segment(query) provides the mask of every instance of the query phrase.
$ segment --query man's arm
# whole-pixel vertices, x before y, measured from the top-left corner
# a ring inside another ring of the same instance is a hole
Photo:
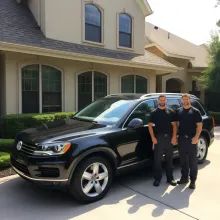
[[[199,137],[202,131],[203,124],[202,123],[202,117],[199,111],[198,111],[195,116],[196,124],[197,126],[196,133],[193,139],[192,140],[192,144],[197,144],[198,142]]]
[[[198,139],[202,131],[202,125],[203,127],[202,122],[200,122],[198,123],[197,124],[196,135],[194,136]]]
[[[148,129],[153,143],[156,144],[157,144],[157,138],[156,140],[153,128],[153,124],[155,123],[154,117],[154,113],[152,112],[150,116],[150,119],[148,125]]]
[[[175,120],[173,123],[172,121],[173,133],[173,134],[171,142],[172,144],[176,144],[177,140],[177,123]]]

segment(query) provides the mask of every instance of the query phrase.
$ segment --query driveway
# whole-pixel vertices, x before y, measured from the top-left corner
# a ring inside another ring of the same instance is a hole
[[[65,220],[74,219],[78,220],[91,219],[103,220],[136,219],[134,220],[151,219],[177,220],[203,219],[220,220],[220,214],[219,198],[220,192],[220,128],[216,128],[216,140],[209,150],[208,158],[205,164],[199,166],[199,173],[196,190],[192,191],[185,186],[179,186],[173,187],[166,184],[165,176],[163,182],[159,188],[152,187],[152,173],[142,170],[132,174],[123,176],[117,179],[110,191],[104,199],[96,203],[85,205],[78,204],[68,195],[58,191],[46,190],[38,188],[16,176],[8,179],[0,179],[0,220],[33,220],[37,219],[50,220]],[[175,166],[175,177],[180,178],[180,169],[178,163]]]

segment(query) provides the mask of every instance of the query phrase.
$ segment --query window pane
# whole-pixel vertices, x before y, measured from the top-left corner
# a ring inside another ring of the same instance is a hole
[[[88,105],[92,102],[92,72],[87,72],[80,74],[78,77],[78,110],[80,110],[87,106]]]
[[[42,66],[42,112],[58,112],[62,111],[62,101],[61,94],[62,96],[61,87],[61,82],[62,84],[61,76],[61,72],[58,70],[52,67],[46,66]]]
[[[96,100],[106,96],[107,94],[107,76],[105,74],[97,72],[94,72],[94,100]]]
[[[167,99],[167,103],[166,106],[176,111],[179,107],[180,109],[180,104],[178,100],[176,99]]]
[[[94,5],[90,4],[86,4],[85,7],[85,20],[87,24],[90,24],[101,27],[101,11]]]
[[[96,42],[101,43],[101,28],[99,27],[88,24],[85,24],[85,40]]]
[[[150,101],[147,101],[139,105],[132,114],[129,118],[128,121],[127,121],[125,126],[127,127],[131,120],[135,119],[133,118],[138,118],[142,120],[143,120],[145,126],[146,125],[147,125],[149,121],[150,113],[155,109],[155,105],[153,100],[148,100]]]
[[[39,65],[32,65],[22,68],[22,113],[38,113],[39,111]]]
[[[90,4],[86,4],[85,7],[85,40],[96,42],[101,42],[101,11],[94,5]]]
[[[131,20],[132,21],[130,16],[126,14],[120,14],[119,17],[119,31],[125,33],[131,34],[131,22],[132,24]]]
[[[120,32],[119,35],[119,46],[124,47],[131,48],[131,35],[129,34],[124,33]]]
[[[141,76],[136,76],[136,93],[144,94],[147,93],[147,79]]]
[[[200,114],[203,116],[206,114],[201,106],[197,101],[193,100],[192,99],[191,104],[192,106],[200,111]]]
[[[134,93],[134,75],[130,75],[122,77],[121,82],[121,88],[122,86],[121,91],[123,93]]]

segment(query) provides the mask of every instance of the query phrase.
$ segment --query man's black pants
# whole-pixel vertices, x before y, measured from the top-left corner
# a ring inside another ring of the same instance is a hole
[[[171,136],[169,135],[160,134],[156,136],[158,143],[155,145],[154,150],[154,179],[158,181],[161,181],[162,175],[162,158],[165,150],[166,171],[167,180],[169,181],[173,180],[173,146],[171,143]]]
[[[181,170],[182,178],[184,179],[188,179],[189,177],[189,168],[190,170],[190,180],[192,181],[196,181],[198,172],[198,167],[197,148],[197,144],[192,144],[192,137],[186,136],[180,136],[179,139],[178,143],[179,147],[179,154],[180,158]]]

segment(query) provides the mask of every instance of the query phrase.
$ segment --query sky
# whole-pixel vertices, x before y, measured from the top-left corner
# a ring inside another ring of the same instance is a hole
[[[216,21],[220,19],[220,6],[217,8],[215,8],[216,0],[148,0],[148,4],[149,3],[154,13],[146,18],[146,22],[147,21],[155,25],[191,42],[198,45],[209,42],[210,38],[210,34],[212,30],[217,30]]]

